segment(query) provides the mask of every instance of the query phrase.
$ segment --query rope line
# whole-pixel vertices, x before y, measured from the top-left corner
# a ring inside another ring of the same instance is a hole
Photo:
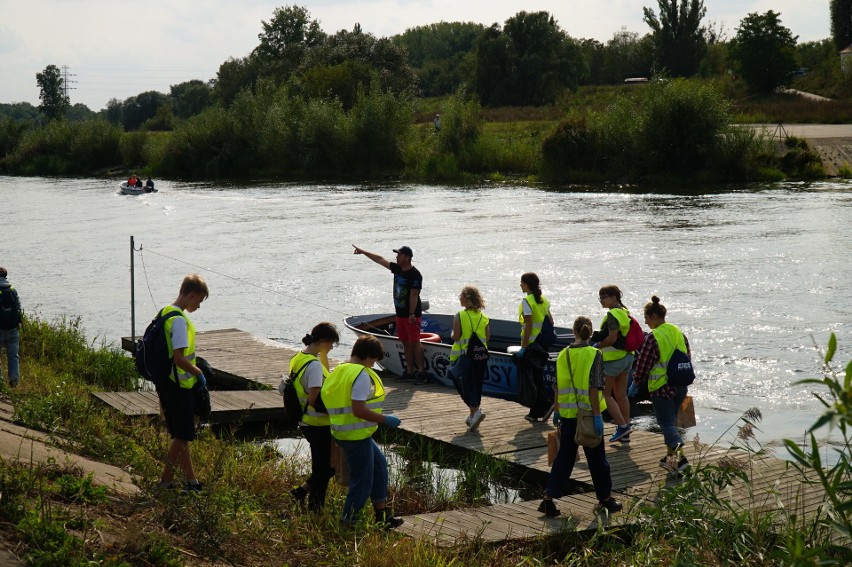
[[[238,278],[218,271],[211,268],[195,264],[152,250],[149,247],[148,252],[198,269],[206,271],[242,284],[251,286],[264,291],[300,301],[319,308],[347,317],[353,316],[351,314],[310,301],[300,297],[294,294],[290,294],[264,286],[242,278]],[[140,245],[140,255],[142,251],[142,247]]]

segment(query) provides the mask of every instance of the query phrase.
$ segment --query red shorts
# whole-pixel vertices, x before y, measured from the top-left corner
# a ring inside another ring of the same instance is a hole
[[[396,320],[396,327],[397,337],[404,343],[420,342],[421,317],[417,317],[414,323],[411,323],[409,318],[397,317]]]

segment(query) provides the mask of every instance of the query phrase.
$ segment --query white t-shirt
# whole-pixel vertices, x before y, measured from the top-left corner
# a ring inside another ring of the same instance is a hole
[[[324,378],[322,367],[322,363],[318,360],[314,360],[309,363],[301,377],[302,385],[305,391],[309,393],[311,387],[321,388],[323,384]]]
[[[522,301],[522,305],[523,313],[524,316],[532,316],[532,310],[526,298],[525,297]]]
[[[375,384],[369,375],[366,370],[362,370],[353,383],[352,393],[351,397],[353,401],[366,401],[374,397],[375,393]]]
[[[188,331],[186,319],[182,316],[176,316],[172,318],[171,335],[172,348],[175,350],[189,347]]]

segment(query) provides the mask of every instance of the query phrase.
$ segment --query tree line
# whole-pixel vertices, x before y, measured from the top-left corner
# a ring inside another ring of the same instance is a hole
[[[255,90],[261,80],[288,87],[288,92],[309,98],[336,98],[348,109],[353,105],[359,88],[369,91],[372,85],[401,96],[439,97],[449,95],[465,85],[485,107],[551,105],[580,85],[617,84],[628,78],[729,76],[743,80],[750,92],[765,93],[788,83],[803,67],[816,72],[822,83],[838,80],[839,57],[836,52],[852,43],[852,0],[831,0],[831,39],[800,44],[775,11],[747,14],[730,40],[722,27],[706,20],[705,0],[658,0],[656,8],[643,7],[643,19],[649,28],[645,35],[621,29],[605,42],[570,37],[549,12],[519,12],[501,24],[484,25],[468,22],[443,22],[411,28],[390,38],[378,38],[355,25],[353,29],[327,34],[304,6],[276,7],[270,20],[262,21],[257,46],[245,57],[230,58],[219,66],[216,77],[209,81],[194,80],[172,85],[169,92],[147,91],[123,100],[113,99],[97,114],[78,104],[72,106],[64,93],[60,69],[52,64],[36,76],[40,91],[40,115],[46,118],[86,119],[98,116],[127,130],[172,130],[176,124],[214,105],[228,107],[242,90]],[[0,112],[8,117],[33,117],[33,110],[0,106]]]

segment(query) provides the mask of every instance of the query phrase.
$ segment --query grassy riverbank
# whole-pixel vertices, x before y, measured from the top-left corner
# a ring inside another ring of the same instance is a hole
[[[379,91],[359,92],[351,108],[344,108],[338,100],[306,99],[284,88],[261,82],[255,92],[242,92],[229,108],[212,107],[178,125],[170,132],[124,131],[103,121],[53,122],[27,129],[7,121],[0,124],[0,171],[16,175],[90,175],[94,172],[128,172],[183,179],[218,179],[345,180],[404,179],[427,182],[474,182],[508,179],[562,183],[609,182],[692,185],[708,182],[769,181],[787,178],[810,179],[825,176],[818,159],[800,159],[807,146],[796,141],[794,149],[773,143],[766,134],[730,127],[736,121],[796,122],[798,118],[826,117],[827,104],[777,98],[739,102],[720,81],[679,79],[632,86],[584,87],[563,96],[554,106],[530,108],[483,108],[463,91],[442,99],[418,100]],[[442,128],[437,132],[431,122],[437,110],[442,114]],[[846,103],[832,103],[831,108],[847,113]]]
[[[472,539],[451,550],[379,530],[366,521],[357,531],[342,530],[336,522],[345,492],[333,484],[326,513],[316,516],[302,512],[289,501],[288,491],[300,478],[306,463],[267,444],[241,438],[235,431],[205,429],[192,447],[196,471],[207,487],[203,494],[184,495],[156,488],[168,440],[159,424],[136,418],[122,418],[92,398],[91,391],[137,388],[137,379],[131,360],[119,350],[87,341],[77,318],[50,323],[27,318],[23,330],[21,386],[11,391],[4,385],[1,396],[15,406],[15,422],[49,434],[63,450],[115,465],[135,475],[140,492],[132,496],[104,492],[83,471],[60,462],[0,462],[0,519],[6,539],[32,565],[284,565],[447,566],[700,564],[729,565],[811,564],[819,560],[850,561],[849,547],[829,547],[828,517],[815,520],[791,517],[794,512],[774,508],[755,512],[728,505],[724,487],[735,478],[748,478],[743,468],[700,467],[682,483],[664,491],[662,500],[632,509],[632,526],[581,537],[571,530],[538,540],[492,545]],[[422,467],[398,467],[391,479],[393,507],[402,515],[481,504],[483,484],[499,479],[502,469],[484,456],[456,463],[464,480],[451,490],[434,482],[414,482]],[[824,383],[838,424],[849,425],[852,364],[844,377],[828,372]],[[844,427],[845,459],[838,464],[837,477],[848,484],[833,492],[847,508],[832,518],[840,526],[849,526],[849,438]],[[756,451],[748,434],[760,415],[751,410],[730,428],[741,450]],[[408,448],[398,453],[412,464],[423,458],[424,448]],[[814,455],[800,451],[803,468]],[[417,475],[399,471],[404,468],[420,469]]]

